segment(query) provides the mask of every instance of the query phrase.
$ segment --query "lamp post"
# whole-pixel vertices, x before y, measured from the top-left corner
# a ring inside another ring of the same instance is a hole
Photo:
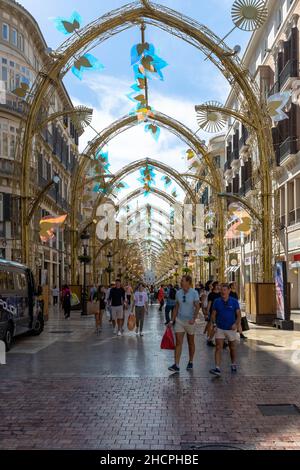
[[[188,268],[189,254],[190,253],[186,252],[184,254],[184,258],[185,268]]]
[[[112,260],[113,256],[111,252],[109,251],[107,255],[108,264],[108,268],[107,266],[106,270],[109,276],[109,287],[111,284],[111,275],[113,270],[112,267]]]
[[[179,264],[177,260],[175,263],[175,281],[177,286],[178,282],[178,280],[179,272],[178,274]]]
[[[212,276],[212,272],[211,268],[212,262],[212,254],[213,240],[215,236],[211,229],[208,229],[207,233],[206,233],[205,237],[207,241],[208,251],[208,255],[209,273],[209,280],[211,280]]]
[[[83,280],[82,301],[82,316],[86,316],[87,314],[87,296],[86,287],[87,289],[86,282],[86,266],[90,261],[91,260],[89,256],[88,255],[88,248],[90,236],[88,232],[85,231],[81,234],[80,238],[82,243],[83,249],[83,256],[79,257],[79,259],[83,264],[84,269]]]

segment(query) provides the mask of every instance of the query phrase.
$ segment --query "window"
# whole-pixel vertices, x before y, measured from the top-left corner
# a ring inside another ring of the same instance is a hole
[[[9,41],[9,26],[7,24],[3,23],[2,28],[2,38],[7,41]]]
[[[282,8],[281,6],[278,10],[277,15],[277,30],[279,30],[281,26],[283,19]]]
[[[18,37],[18,47],[23,53],[24,49],[24,38],[22,34],[19,34]]]
[[[19,45],[18,44],[18,34],[16,29],[12,29],[12,44],[15,46]]]
[[[0,291],[1,293],[7,291],[13,291],[14,289],[14,278],[13,273],[8,271],[4,271],[0,270]]]
[[[21,291],[23,291],[23,292],[27,290],[27,281],[25,273],[15,273],[16,288]]]

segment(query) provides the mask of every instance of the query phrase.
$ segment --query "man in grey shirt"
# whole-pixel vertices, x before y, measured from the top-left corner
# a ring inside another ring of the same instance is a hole
[[[175,364],[168,369],[172,372],[180,373],[179,363],[182,351],[182,347],[185,334],[187,334],[187,337],[189,349],[189,362],[187,366],[187,370],[193,370],[193,362],[195,351],[195,322],[199,312],[200,306],[199,294],[196,290],[192,288],[192,280],[191,276],[183,276],[181,284],[181,288],[176,295],[176,304],[172,316],[172,322],[168,323],[170,328],[173,322],[176,339]]]

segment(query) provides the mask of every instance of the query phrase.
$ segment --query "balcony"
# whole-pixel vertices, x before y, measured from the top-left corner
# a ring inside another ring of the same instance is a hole
[[[251,178],[247,180],[246,179],[244,186],[245,184],[245,194],[251,191],[252,189],[253,191],[253,182]]]
[[[292,59],[290,60],[289,60],[280,74],[279,78],[280,90],[285,86],[289,78],[295,78],[299,77],[299,63],[297,59]]]
[[[280,145],[279,150],[279,162],[282,163],[288,156],[297,154],[297,141],[294,137],[289,137]]]
[[[268,97],[270,97],[275,94],[279,93],[280,89],[280,83],[278,82],[276,82],[273,86],[268,93]]]

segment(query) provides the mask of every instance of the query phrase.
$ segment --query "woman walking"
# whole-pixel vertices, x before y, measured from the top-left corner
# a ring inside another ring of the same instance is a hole
[[[98,293],[97,293],[99,305],[98,311],[95,314],[96,332],[97,336],[102,330],[102,328],[103,314],[105,313],[106,307],[106,292],[105,287],[101,285],[98,289]]]
[[[66,285],[63,287],[62,296],[62,307],[64,311],[65,320],[70,318],[71,306],[71,293],[70,289],[68,285]]]
[[[146,312],[148,312],[148,296],[143,284],[139,284],[137,291],[134,293],[132,309],[132,314],[134,311],[134,307],[135,309],[136,323],[136,335],[140,334],[141,338],[143,336],[143,332],[144,318]]]

